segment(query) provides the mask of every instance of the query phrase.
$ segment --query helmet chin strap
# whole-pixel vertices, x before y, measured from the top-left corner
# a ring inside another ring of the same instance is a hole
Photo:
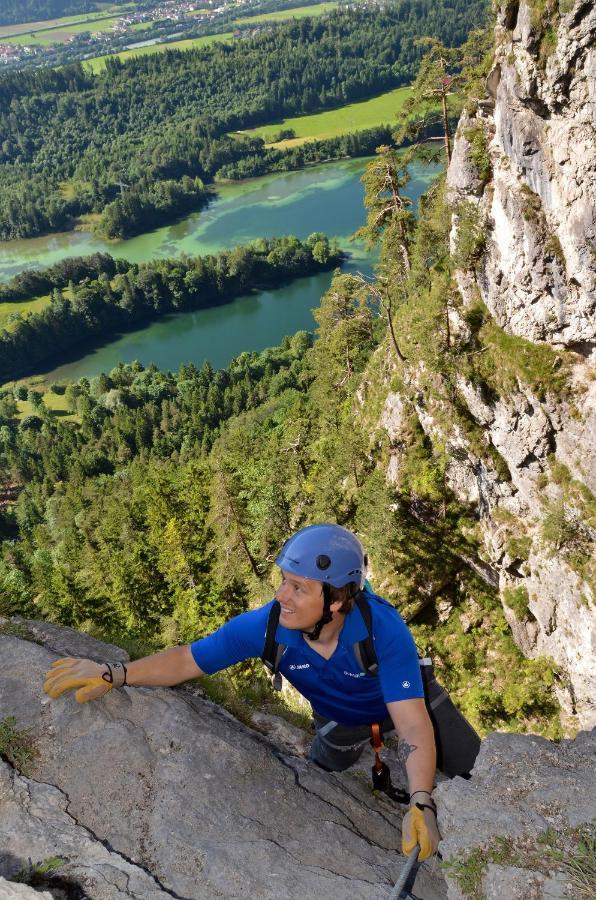
[[[326,583],[322,583],[322,589],[324,600],[324,604],[322,617],[318,621],[310,632],[304,631],[303,634],[311,640],[315,641],[319,639],[322,628],[327,624],[333,620],[333,614],[330,609],[331,603],[331,593],[330,586]]]

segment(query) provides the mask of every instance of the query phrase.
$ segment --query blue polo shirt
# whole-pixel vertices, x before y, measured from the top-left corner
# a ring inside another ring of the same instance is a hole
[[[373,640],[379,664],[379,677],[366,676],[361,670],[352,647],[367,636],[367,627],[357,606],[346,616],[335,650],[330,659],[325,659],[308,645],[301,632],[278,625],[275,640],[286,647],[278,669],[282,674],[311,704],[315,713],[344,725],[360,725],[382,720],[388,716],[386,704],[393,701],[424,697],[417,652],[412,636],[396,609],[385,600],[365,591],[371,609]],[[210,635],[190,645],[195,663],[208,675],[247,659],[262,656],[269,614],[274,600],[263,607],[237,616]]]

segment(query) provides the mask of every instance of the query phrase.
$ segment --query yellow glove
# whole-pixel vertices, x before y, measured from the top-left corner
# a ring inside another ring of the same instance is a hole
[[[76,689],[75,698],[77,702],[82,703],[101,697],[115,687],[120,687],[126,684],[126,667],[120,663],[96,663],[87,659],[64,658],[56,661],[46,675],[44,683],[44,690],[51,698],[55,699],[68,690]]]
[[[418,861],[422,861],[430,857],[437,849],[440,838],[435,816],[430,806],[422,810],[416,805],[412,805],[404,817],[402,824],[402,851],[407,857],[417,844],[421,847],[418,856]]]

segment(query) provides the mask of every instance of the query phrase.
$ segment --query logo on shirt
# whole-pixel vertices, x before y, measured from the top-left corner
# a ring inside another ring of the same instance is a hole
[[[410,681],[406,680],[402,682],[402,687],[408,689],[411,685]]]
[[[365,676],[365,673],[361,672],[355,673],[349,672],[346,670],[344,670],[343,674],[350,677],[355,678],[360,678]]]
[[[292,664],[287,667],[291,670],[299,670],[308,669],[310,668],[310,664],[306,663],[304,664]]]

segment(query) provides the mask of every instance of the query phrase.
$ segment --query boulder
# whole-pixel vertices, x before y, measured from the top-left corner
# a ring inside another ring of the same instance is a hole
[[[10,635],[0,635],[0,719],[15,715],[19,726],[31,728],[38,752],[27,779],[5,768],[0,803],[0,875],[11,875],[32,856],[30,832],[36,833],[35,857],[62,856],[73,878],[77,878],[90,898],[175,896],[200,900],[210,898],[300,898],[326,896],[348,900],[388,897],[405,859],[400,854],[401,808],[384,797],[375,797],[363,772],[330,774],[285,751],[204,698],[197,688],[161,689],[135,688],[113,691],[98,701],[78,706],[72,694],[51,701],[41,690],[43,676],[58,655],[45,646]],[[445,898],[444,880],[438,868],[422,864],[416,879],[416,894],[430,900]],[[60,636],[60,654],[103,656],[90,638],[65,629]]]
[[[436,793],[439,810],[439,822],[443,837],[441,850],[446,863],[449,900],[464,900],[466,895],[457,876],[458,867],[474,858],[477,880],[477,895],[492,900],[504,898],[525,898],[535,900],[578,897],[567,869],[560,863],[577,851],[576,829],[591,826],[596,818],[596,797],[593,790],[593,774],[596,761],[596,731],[582,733],[574,740],[564,740],[557,744],[537,736],[494,733],[484,740],[470,780],[457,778],[438,786]],[[566,851],[560,858],[556,850],[562,846]]]

